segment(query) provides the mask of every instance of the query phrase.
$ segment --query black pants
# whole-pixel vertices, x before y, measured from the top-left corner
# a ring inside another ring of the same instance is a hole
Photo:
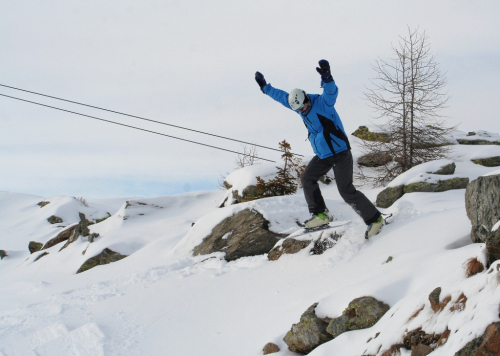
[[[318,182],[319,178],[324,175],[333,167],[337,187],[341,196],[363,219],[368,226],[379,218],[380,213],[372,203],[367,199],[365,195],[356,189],[353,184],[353,159],[350,149],[321,160],[317,155],[312,159],[301,176],[301,181],[304,191],[305,197],[310,213],[314,214],[318,214],[325,211],[326,206],[319,187]]]

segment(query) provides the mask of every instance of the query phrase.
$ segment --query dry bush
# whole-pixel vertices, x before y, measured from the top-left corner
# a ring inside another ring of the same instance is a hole
[[[465,267],[466,271],[465,273],[467,278],[468,278],[484,271],[485,268],[483,264],[475,257],[470,259],[465,263]]]

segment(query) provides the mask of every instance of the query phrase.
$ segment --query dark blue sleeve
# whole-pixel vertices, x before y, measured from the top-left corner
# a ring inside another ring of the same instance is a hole
[[[287,108],[291,110],[293,110],[290,106],[288,102],[288,100],[289,94],[283,90],[277,89],[273,87],[269,84],[268,83],[265,87],[264,85],[263,91],[264,93],[272,98],[276,101],[280,103]]]

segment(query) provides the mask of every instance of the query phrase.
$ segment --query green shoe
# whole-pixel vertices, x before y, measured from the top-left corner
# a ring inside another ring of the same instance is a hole
[[[304,227],[307,229],[315,228],[318,227],[329,224],[330,220],[330,218],[327,212],[323,212],[316,215],[313,215],[310,219],[305,221]]]
[[[368,239],[368,238],[377,234],[380,232],[384,224],[384,220],[382,216],[382,214],[377,220],[377,221],[369,225],[368,224],[367,230],[365,234],[365,238]]]

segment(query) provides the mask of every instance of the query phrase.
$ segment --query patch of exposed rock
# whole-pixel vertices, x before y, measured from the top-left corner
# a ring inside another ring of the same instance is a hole
[[[359,126],[352,134],[352,135],[367,141],[389,142],[390,138],[388,134],[386,133],[378,132],[380,133],[371,132],[368,127],[364,126]]]
[[[496,322],[489,325],[486,329],[484,334],[468,343],[465,347],[458,351],[454,356],[493,356],[500,355],[500,322]]]
[[[83,213],[79,213],[80,221],[78,224],[72,225],[66,228],[62,231],[55,237],[45,243],[41,250],[44,250],[50,248],[64,241],[68,241],[61,249],[61,250],[67,247],[71,243],[77,240],[79,236],[89,236],[90,232],[88,227],[94,223],[88,220]]]
[[[451,163],[440,167],[440,169],[435,172],[427,172],[431,174],[447,175],[451,175],[455,173],[456,168],[456,164],[453,162]]]
[[[263,354],[265,355],[279,352],[280,350],[278,346],[276,344],[272,343],[268,343],[264,346],[263,350]]]
[[[299,323],[293,324],[291,329],[283,339],[291,351],[303,354],[307,354],[320,345],[333,339],[333,337],[326,330],[328,326],[328,321],[317,317],[315,311],[318,303],[315,303],[304,312],[301,317]]]
[[[55,224],[64,222],[63,221],[63,219],[54,215],[50,216],[47,220],[50,224]]]
[[[44,245],[41,243],[34,241],[30,241],[28,247],[30,254],[34,254],[32,253],[39,251],[43,248]]]
[[[472,225],[471,234],[472,241],[476,243],[485,243],[489,267],[493,261],[500,259],[500,229],[492,231],[493,226],[500,220],[500,175],[493,175],[491,176],[479,177],[468,185],[465,195],[465,202],[467,215],[470,220]]]
[[[386,154],[380,154],[370,153],[360,157],[357,161],[358,165],[366,167],[377,167],[382,166],[392,161],[392,157],[390,155]]]
[[[435,183],[421,182],[414,183],[407,185],[401,185],[394,187],[389,187],[380,192],[377,196],[376,203],[377,206],[383,208],[388,208],[397,200],[407,193],[420,192],[442,192],[457,189],[465,189],[469,182],[469,178],[451,178],[453,179],[439,180]],[[443,166],[438,171],[433,173],[443,175],[450,174],[455,168],[453,162],[453,166],[449,165]]]
[[[298,240],[291,238],[286,238],[281,245],[274,247],[268,254],[268,259],[272,261],[276,261],[284,254],[294,254],[305,248],[310,245],[312,240]]]
[[[8,257],[8,253],[7,255],[6,251],[2,250],[0,250],[0,260],[2,260],[6,257]]]
[[[489,167],[496,167],[500,166],[500,156],[496,156],[492,157],[472,160],[473,163],[484,166]]]
[[[84,262],[80,268],[78,269],[77,274],[88,270],[100,265],[103,265],[118,261],[129,256],[125,255],[122,255],[119,253],[111,250],[106,247],[100,254],[93,257]]]
[[[254,256],[268,253],[272,249],[282,236],[274,233],[269,230],[269,222],[258,212],[253,210],[245,209],[227,218],[213,228],[211,234],[204,238],[202,243],[194,248],[193,253],[195,256],[209,254],[215,252],[225,252],[225,260],[230,261],[243,257]]]
[[[38,261],[40,259],[45,256],[49,254],[49,253],[45,251],[45,252],[42,253],[37,256],[34,260],[34,262]]]
[[[42,201],[36,204],[39,206],[41,207],[39,208],[42,208],[47,205],[51,203],[47,201]]]
[[[457,140],[459,144],[468,145],[500,145],[500,141],[493,141],[478,139],[469,139],[471,140],[465,139],[457,139]]]
[[[330,321],[327,330],[334,338],[347,331],[363,329],[371,327],[377,323],[390,308],[388,305],[372,297],[367,296],[363,297],[357,298],[350,302],[348,306],[344,311],[341,316]]]

